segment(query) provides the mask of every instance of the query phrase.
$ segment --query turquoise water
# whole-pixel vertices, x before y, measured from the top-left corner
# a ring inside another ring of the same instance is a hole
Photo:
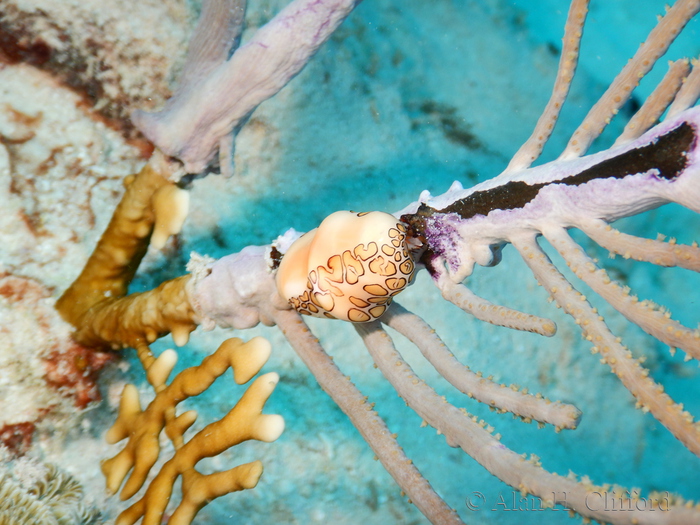
[[[154,263],[142,271],[133,288],[142,289],[182,272],[190,250],[219,258],[251,244],[266,244],[290,227],[303,231],[313,228],[327,215],[340,209],[396,211],[415,199],[424,188],[439,195],[456,179],[468,186],[498,174],[528,135],[547,100],[555,73],[565,13],[563,1],[364,1],[300,75],[282,93],[259,108],[238,139],[236,157],[237,174],[232,181],[213,176],[194,183],[193,210],[181,240],[180,257]],[[697,473],[700,462],[651,417],[635,409],[632,397],[581,340],[577,326],[552,305],[513,249],[507,248],[498,268],[479,268],[467,283],[474,291],[496,303],[555,319],[560,330],[551,340],[477,322],[445,301],[425,274],[398,301],[430,322],[462,362],[504,383],[516,383],[551,398],[572,402],[585,413],[579,429],[558,434],[493,413],[453,391],[422,359],[416,349],[400,340],[402,351],[418,373],[455,404],[487,420],[503,437],[502,442],[519,453],[537,454],[548,471],[588,475],[596,484],[613,483],[630,488],[677,492],[691,499],[700,495]],[[258,488],[219,499],[201,511],[200,523],[427,523],[406,500],[342,413],[323,392],[275,328],[258,328],[244,332],[197,332],[180,352],[180,367],[196,364],[226,337],[265,335],[275,348],[265,371],[277,371],[282,378],[265,411],[285,416],[286,431],[275,444],[248,443],[233,449],[207,466],[218,471],[260,457],[266,468]],[[345,373],[368,395],[419,469],[466,522],[474,524],[569,524],[565,510],[540,511],[536,500],[519,501],[519,496],[458,449],[452,449],[403,404],[376,369],[350,325],[312,319],[311,328]],[[545,158],[555,158],[579,122],[651,28],[664,2],[631,1],[593,2],[577,79]],[[613,274],[644,297],[669,306],[675,317],[689,326],[698,325],[698,274],[615,259],[587,244]],[[654,378],[692,413],[700,414],[698,368],[629,324],[580,286],[636,355],[645,355]],[[622,222],[621,230],[654,238],[659,231],[687,243],[700,237],[700,218],[678,207],[668,207]],[[200,399],[187,404],[199,411],[201,424],[221,418],[243,391],[225,377]],[[669,54],[675,58],[700,52],[696,22]],[[595,147],[605,149],[621,129],[630,111],[624,109]],[[144,382],[134,359],[126,380]],[[641,102],[655,85],[653,80],[642,85],[635,98]],[[656,80],[666,69],[664,58],[654,73]],[[264,8],[251,1],[249,17]],[[154,347],[158,351],[173,344],[168,338]],[[481,502],[472,512],[466,502]]]

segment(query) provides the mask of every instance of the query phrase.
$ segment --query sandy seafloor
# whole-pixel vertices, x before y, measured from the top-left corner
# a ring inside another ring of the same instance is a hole
[[[438,195],[457,179],[466,186],[497,175],[530,132],[549,95],[557,62],[567,2],[556,0],[365,0],[292,84],[258,109],[237,140],[235,178],[208,177],[193,184],[191,213],[182,234],[160,254],[150,254],[132,287],[136,292],[183,273],[190,251],[220,257],[251,244],[266,244],[290,227],[304,232],[338,209],[397,211],[427,189]],[[0,426],[34,418],[46,407],[52,408],[39,422],[29,457],[58,464],[84,484],[87,503],[99,507],[108,524],[125,505],[105,495],[98,462],[119,450],[104,443],[103,434],[114,418],[118,394],[126,381],[138,384],[145,399],[149,396],[142,371],[131,350],[101,375],[102,403],[80,413],[45,386],[40,358],[48,346],[67,341],[67,329],[54,323],[49,330],[39,321],[78,272],[117,201],[122,177],[141,166],[139,152],[80,105],[78,96],[48,74],[21,64],[0,67],[0,204],[0,270],[43,285],[46,297],[14,303],[0,296]],[[651,417],[634,408],[634,400],[581,338],[577,326],[552,305],[513,249],[505,248],[503,262],[495,268],[479,268],[467,282],[473,290],[496,303],[555,319],[560,330],[551,339],[479,323],[442,299],[426,274],[400,296],[399,302],[425,318],[464,363],[504,383],[516,383],[551,398],[575,403],[584,413],[578,430],[558,433],[494,413],[456,393],[423,361],[418,351],[400,340],[401,348],[416,371],[450,401],[487,420],[515,452],[537,454],[547,470],[588,476],[596,483],[678,493],[689,499],[700,498],[700,462]],[[198,331],[180,352],[179,368],[197,363],[227,337],[267,336],[275,350],[264,371],[277,371],[282,378],[265,411],[283,415],[287,430],[275,444],[246,443],[201,466],[222,470],[260,457],[266,469],[257,488],[218,499],[201,511],[196,523],[254,523],[415,524],[428,522],[407,500],[342,413],[321,390],[277,329],[260,327],[246,332]],[[452,449],[399,399],[373,365],[351,325],[313,319],[309,325],[338,364],[373,402],[416,465],[467,523],[490,525],[560,524],[572,522],[564,509],[540,511],[537,502],[512,504],[519,496],[458,449]],[[79,20],[88,19],[116,49],[129,43],[151,60],[148,70],[165,86],[175,78],[198,7],[179,0],[160,2],[121,0],[105,7],[93,2],[3,1],[0,8],[57,10],[80,31]],[[651,29],[664,3],[650,0],[593,1],[583,42],[581,63],[571,96],[544,158],[554,159],[583,116]],[[645,355],[653,377],[692,413],[700,417],[700,380],[697,364],[642,333],[575,281],[636,355]],[[678,320],[694,328],[700,320],[700,275],[607,257],[602,250],[586,245],[618,278],[644,297],[668,306]],[[626,232],[653,238],[660,232],[687,243],[700,237],[700,217],[676,206],[668,206],[618,224]],[[226,375],[205,395],[186,404],[200,413],[198,427],[223,416],[243,392]],[[700,24],[693,22],[667,57],[696,56],[700,50]],[[249,29],[270,18],[285,2],[250,0]],[[630,113],[624,109],[595,147],[607,148]],[[149,88],[136,67],[121,85],[126,94]],[[634,94],[641,102],[655,85],[651,79]],[[108,56],[96,78],[118,63]],[[153,346],[157,352],[173,345],[169,337]],[[652,74],[657,81],[666,68],[664,58]],[[17,117],[13,110],[41,119],[33,123]],[[481,507],[469,512],[467,498]]]

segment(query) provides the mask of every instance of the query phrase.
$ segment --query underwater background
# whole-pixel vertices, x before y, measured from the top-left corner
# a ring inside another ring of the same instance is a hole
[[[552,90],[568,3],[563,0],[364,0],[301,73],[279,95],[261,105],[237,138],[234,177],[209,176],[193,183],[191,212],[182,234],[161,253],[150,253],[130,290],[143,291],[182,273],[192,251],[218,258],[251,245],[267,244],[289,228],[308,231],[334,210],[397,212],[427,188],[435,196],[457,179],[466,187],[497,175],[531,131]],[[574,403],[584,414],[578,430],[557,432],[495,413],[456,392],[424,361],[418,350],[396,335],[397,344],[417,373],[450,401],[492,424],[510,449],[539,456],[546,470],[588,476],[595,483],[678,493],[689,499],[700,499],[700,462],[651,417],[634,408],[634,399],[582,339],[578,327],[550,302],[516,252],[506,246],[500,266],[477,269],[466,284],[489,301],[555,320],[559,331],[552,339],[492,326],[474,319],[443,299],[424,271],[397,301],[427,321],[463,363],[506,384],[514,383],[550,398]],[[49,130],[39,129],[17,150],[0,194],[8,212],[0,221],[0,264],[6,273],[28,277],[46,286],[49,302],[59,296],[78,272],[117,203],[121,177],[138,168],[143,156],[124,135],[88,116],[65,85],[20,63],[0,70],[0,103],[5,106],[0,133],[12,133],[8,105],[53,124]],[[287,429],[274,444],[244,443],[201,465],[219,471],[261,458],[266,469],[257,488],[220,498],[201,510],[196,523],[242,523],[422,524],[428,522],[405,498],[348,420],[323,392],[276,328],[261,327],[243,332],[220,330],[194,332],[188,345],[179,349],[178,370],[197,364],[226,338],[262,335],[272,342],[273,354],[263,371],[277,371],[282,379],[264,411],[283,415]],[[524,499],[427,426],[398,397],[376,369],[351,325],[312,318],[307,322],[338,365],[369,398],[421,472],[467,523],[490,525],[562,524],[571,522],[565,509],[542,510],[536,499]],[[124,383],[135,383],[146,400],[151,394],[133,350],[102,372],[100,387],[105,400],[80,413],[64,407],[39,422],[29,457],[58,464],[83,484],[87,502],[100,509],[108,524],[126,505],[106,496],[98,463],[120,449],[104,443],[103,435],[115,418],[118,396]],[[570,96],[541,162],[555,159],[580,121],[651,30],[665,5],[653,0],[592,1],[581,49],[581,58]],[[42,9],[58,20],[52,9],[93,20],[116,42],[134,33],[141,39],[140,52],[150,57],[163,85],[174,82],[199,7],[198,3],[121,1],[114,4],[43,1],[3,1],[2,9]],[[700,381],[697,364],[643,333],[572,277],[575,286],[585,294],[636,356],[645,356],[653,377],[692,414],[700,414]],[[667,306],[681,323],[694,328],[700,320],[700,275],[616,258],[578,237],[614,276],[641,296]],[[687,244],[700,237],[700,217],[676,206],[667,206],[615,224],[625,232],[653,238],[660,232]],[[186,404],[200,413],[195,429],[224,416],[244,391],[224,375],[208,392]],[[0,310],[0,351],[16,357],[22,344],[35,349],[46,343],[28,339],[32,328],[15,322],[17,313],[8,306]],[[593,148],[606,149],[667,69],[664,57]],[[277,0],[249,1],[244,40],[287,2]],[[694,20],[668,52],[668,60],[700,54],[700,22]],[[45,230],[34,242],[20,236],[14,212],[31,208]],[[0,398],[0,414],[28,393],[8,387],[23,380],[0,360],[0,384],[19,398]],[[148,99],[148,82],[122,82],[123,91]],[[157,353],[174,345],[168,336],[151,347]],[[64,149],[45,167],[58,136]],[[556,265],[566,271],[566,265],[545,246]],[[75,157],[81,160],[73,171],[66,168]],[[33,176],[43,165],[48,177]],[[98,180],[88,194],[85,181]],[[168,16],[153,17],[162,8]]]

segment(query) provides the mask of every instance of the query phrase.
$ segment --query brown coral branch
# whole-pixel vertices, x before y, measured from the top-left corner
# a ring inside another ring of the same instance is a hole
[[[126,296],[128,285],[132,280],[147,249],[155,219],[151,204],[151,200],[158,189],[169,184],[168,175],[157,163],[158,155],[154,155],[153,160],[146,164],[139,174],[125,179],[126,191],[115,211],[111,220],[80,275],[58,300],[56,307],[63,317],[75,326],[79,318],[89,309],[106,298]]]
[[[278,382],[278,375],[273,372],[259,377],[248,389],[236,405],[222,420],[209,424],[178,450],[159,472],[151,483],[142,499],[131,508],[123,512],[117,520],[117,525],[130,525],[143,515],[143,525],[159,525],[168,503],[174,485],[178,477],[183,476],[182,489],[185,494],[169,521],[170,525],[182,525],[190,523],[198,511],[213,498],[236,491],[255,487],[262,473],[262,464],[257,461],[218,474],[202,475],[193,468],[202,459],[217,456],[231,447],[251,439],[268,442],[276,440],[284,428],[281,416],[260,414],[264,405]]]
[[[187,206],[181,192],[169,178],[177,171],[177,164],[168,160],[157,151],[139,174],[126,180],[127,188],[108,226],[79,276],[57,301],[56,307],[63,318],[77,328],[76,340],[88,346],[118,348],[152,341],[170,331],[175,331],[179,342],[186,339],[195,324],[185,288],[187,277],[167,282],[151,292],[123,298],[147,249],[155,228],[160,239],[178,231],[182,224]]]
[[[114,348],[135,347],[145,342],[152,343],[158,338],[171,332],[178,347],[186,344],[190,333],[197,327],[196,317],[189,300],[188,285],[191,276],[186,275],[165,282],[156,288],[147,292],[131,294],[126,297],[115,299],[107,299],[90,309],[78,319],[78,327],[73,337],[82,344],[91,347],[100,347],[108,344]]]

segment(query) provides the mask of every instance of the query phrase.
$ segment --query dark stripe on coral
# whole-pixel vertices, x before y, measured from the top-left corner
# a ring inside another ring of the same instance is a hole
[[[512,181],[505,184],[488,190],[475,192],[463,199],[457,201],[438,211],[423,204],[414,216],[406,215],[401,219],[413,227],[415,233],[420,233],[422,220],[436,213],[444,214],[455,213],[464,219],[468,219],[477,215],[485,215],[494,210],[509,210],[521,208],[534,199],[542,188],[552,184],[581,185],[597,179],[606,179],[611,178],[620,179],[630,175],[656,170],[658,178],[672,181],[680,175],[687,165],[687,153],[693,146],[696,139],[694,129],[686,121],[676,128],[659,137],[648,145],[628,151],[617,156],[603,161],[577,174],[550,182],[530,185],[521,181]]]

